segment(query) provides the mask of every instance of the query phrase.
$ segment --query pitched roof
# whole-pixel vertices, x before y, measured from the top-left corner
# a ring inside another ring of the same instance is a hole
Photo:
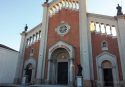
[[[10,50],[18,52],[18,51],[15,50],[2,44],[0,44],[0,47]]]

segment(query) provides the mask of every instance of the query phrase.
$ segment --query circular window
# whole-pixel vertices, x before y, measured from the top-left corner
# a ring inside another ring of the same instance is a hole
[[[62,24],[60,25],[56,28],[56,30],[57,34],[61,36],[63,36],[69,32],[70,26],[67,24]]]

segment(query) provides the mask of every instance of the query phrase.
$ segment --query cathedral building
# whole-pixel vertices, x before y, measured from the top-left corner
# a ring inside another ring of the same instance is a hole
[[[47,1],[42,5],[44,9],[42,22],[35,27],[29,31],[27,31],[28,27],[26,24],[25,30],[21,33],[22,38],[21,40],[19,58],[16,75],[14,80],[19,83],[28,83],[36,85],[36,84],[43,85],[41,84],[56,85],[65,85],[68,87],[76,87],[77,82],[78,72],[81,71],[81,77],[83,78],[82,82],[84,87],[125,87],[125,16],[122,12],[122,8],[118,5],[117,10],[117,16],[111,16],[103,15],[99,14],[87,13],[86,8],[86,0],[54,0],[50,2]],[[81,67],[80,71],[78,65]]]

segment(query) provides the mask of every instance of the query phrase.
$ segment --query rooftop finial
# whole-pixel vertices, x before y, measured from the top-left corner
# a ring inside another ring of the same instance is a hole
[[[122,11],[122,7],[120,5],[119,7],[119,3],[117,7],[116,6],[117,12],[117,16],[122,15],[123,15]]]
[[[24,29],[26,29],[24,31],[26,32],[28,28],[27,24],[26,24]]]

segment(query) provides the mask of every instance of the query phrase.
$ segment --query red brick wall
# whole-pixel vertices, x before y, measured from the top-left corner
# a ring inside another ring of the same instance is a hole
[[[33,57],[36,61],[36,64],[38,63],[39,51],[40,44],[40,40],[38,40],[38,41],[29,46],[25,48],[24,59],[24,64],[25,62],[25,61],[29,59],[30,55],[30,52],[33,47],[34,51]],[[37,66],[38,65],[36,65],[36,66]]]
[[[25,48],[24,60],[27,60],[30,56],[30,52],[33,47],[34,50],[33,58],[35,58],[36,62],[38,60],[39,52],[40,41],[38,41],[29,46]]]
[[[97,80],[97,75],[96,62],[96,58],[99,54],[103,52],[101,49],[101,42],[105,40],[106,41],[108,42],[108,52],[116,56],[117,60],[119,75],[121,81],[122,79],[122,74],[121,65],[119,53],[118,43],[116,38],[111,38],[113,37],[99,34],[92,33],[91,36],[92,40],[91,38],[92,48],[93,61],[94,73],[94,79]]]
[[[75,59],[75,63],[77,64],[81,61],[79,60],[80,56],[80,53],[79,55],[80,51],[80,49],[79,45],[80,47],[79,38],[79,13],[75,11],[66,9],[62,9],[61,11],[50,18],[49,17],[48,33],[47,48],[46,61],[45,70],[46,68],[45,73],[47,75],[45,75],[47,78],[48,61],[48,52],[49,48],[57,42],[59,41],[63,41],[71,45],[75,48],[75,56],[76,54]],[[69,24],[71,27],[70,31],[64,36],[60,36],[56,33],[58,32],[55,32],[55,28],[61,24],[61,21],[63,21]]]

